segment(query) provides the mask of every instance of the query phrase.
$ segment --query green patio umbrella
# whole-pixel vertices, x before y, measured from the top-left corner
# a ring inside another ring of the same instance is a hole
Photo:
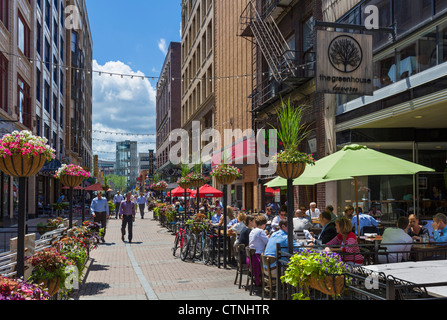
[[[323,182],[354,179],[355,182],[356,204],[358,203],[358,195],[357,178],[363,176],[392,175],[413,175],[422,172],[434,172],[435,170],[421,165],[392,156],[370,149],[364,146],[354,144],[345,147],[341,150],[316,162],[315,166],[308,166],[302,176],[297,179],[309,180],[313,179]],[[357,227],[359,232],[359,217],[357,213]]]

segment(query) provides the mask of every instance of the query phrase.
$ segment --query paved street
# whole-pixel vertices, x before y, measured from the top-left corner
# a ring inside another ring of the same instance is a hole
[[[109,220],[106,238],[107,242],[92,252],[88,271],[81,287],[75,300],[214,300],[261,300],[259,295],[250,296],[248,291],[233,284],[236,273],[235,269],[225,269],[214,266],[207,266],[200,263],[184,262],[178,257],[173,256],[171,250],[174,240],[174,236],[152,219],[152,212],[144,219],[137,217],[134,227],[134,238],[132,244],[122,242],[120,233],[121,221],[113,219]]]

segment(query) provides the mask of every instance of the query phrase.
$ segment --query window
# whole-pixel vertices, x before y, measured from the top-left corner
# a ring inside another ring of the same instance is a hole
[[[38,21],[37,24],[37,28],[36,33],[37,31],[36,45],[36,49],[38,54],[41,55],[41,49],[42,45],[41,41],[42,37],[42,27],[40,23]]]
[[[0,54],[0,108],[5,111],[8,112],[8,61],[4,56]]]
[[[64,120],[64,108],[62,104],[60,106],[60,118],[59,123],[61,128],[63,128]]]
[[[53,120],[57,122],[58,118],[57,114],[58,104],[58,99],[56,95],[53,95]]]
[[[41,83],[41,73],[39,69],[36,69],[36,100],[40,102],[41,102],[41,90],[42,92]]]
[[[23,79],[19,76],[18,79],[18,109],[19,121],[29,128],[31,127],[30,118],[30,100],[31,102],[30,93],[30,87],[25,83]]]
[[[45,99],[44,103],[45,109],[49,114],[50,111],[50,86],[46,80],[45,82]]]
[[[51,9],[50,2],[47,0],[46,3],[45,14],[45,18],[46,24],[49,30],[50,30],[51,26],[50,21],[51,21],[50,16],[51,18]]]
[[[26,57],[30,57],[30,45],[31,35],[30,30],[21,14],[19,12],[18,19],[18,46],[19,48]]]
[[[313,21],[314,23],[313,17],[311,17],[305,21],[304,22],[302,26],[302,36],[303,42],[302,44],[303,48],[303,52],[306,53],[312,50],[313,46]]]
[[[36,116],[36,132],[37,136],[41,136],[41,119],[37,114]]]
[[[9,18],[8,20],[9,14],[9,4],[8,6],[9,0],[0,0],[0,20],[8,30],[9,28]]]
[[[50,64],[51,50],[50,44],[48,40],[49,39],[45,39],[45,61],[44,61],[46,66],[49,72],[50,68]]]
[[[447,8],[447,0],[435,0],[435,10],[437,14],[441,12]]]
[[[397,29],[399,35],[404,33],[410,30],[415,27],[420,23],[429,19],[432,15],[432,1],[426,0],[412,1],[410,6],[407,0],[394,0],[394,11],[395,19],[397,23]]]
[[[57,46],[59,36],[58,29],[57,19],[54,19],[53,24],[53,38],[54,42],[56,45]]]

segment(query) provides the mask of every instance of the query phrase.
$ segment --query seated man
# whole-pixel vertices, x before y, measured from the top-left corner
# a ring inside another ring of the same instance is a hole
[[[360,235],[363,235],[363,227],[368,226],[373,226],[378,227],[379,224],[377,220],[376,220],[371,216],[367,214],[364,214],[360,212],[358,216],[359,220],[359,229]],[[352,231],[356,234],[358,233],[357,226],[357,214],[354,214],[354,215],[351,220],[354,230]]]
[[[295,213],[295,218],[293,219],[294,231],[300,231],[309,230],[312,226],[312,224],[309,218],[302,210],[298,209],[297,209]]]
[[[276,257],[276,251],[278,242],[283,249],[281,251],[288,251],[288,232],[287,234],[288,226],[288,222],[286,218],[280,220],[279,225],[279,230],[271,235],[269,239],[265,248],[264,255]],[[276,267],[276,260],[271,266],[271,268]],[[295,248],[298,244],[294,241],[293,245]]]
[[[282,206],[278,215],[274,217],[271,224],[272,232],[276,232],[276,231],[280,230],[279,224],[280,220],[286,218],[287,216],[287,208],[286,206]]]
[[[407,233],[409,225],[409,220],[406,216],[401,216],[397,222],[397,228],[388,228],[384,231],[382,243],[381,247],[386,248],[389,253],[388,256],[388,260],[386,255],[379,255],[379,263],[393,263],[400,262],[403,260],[408,260],[408,256],[410,252],[413,240]],[[388,245],[395,243],[397,245]]]
[[[433,224],[432,224],[434,232],[433,231],[434,240],[437,244],[446,245],[447,245],[447,216],[441,213],[437,213],[433,218]]]
[[[321,240],[321,244],[325,244],[330,241],[338,235],[335,224],[332,220],[332,217],[330,213],[325,211],[325,212],[321,213],[320,216],[319,221],[320,219],[320,225],[322,226],[322,230],[319,235],[314,239],[316,240]]]

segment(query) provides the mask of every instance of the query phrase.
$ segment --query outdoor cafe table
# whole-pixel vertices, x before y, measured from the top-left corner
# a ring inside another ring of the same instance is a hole
[[[413,244],[411,250],[416,261],[422,261],[431,258],[435,255],[439,255],[440,252],[443,252],[445,256],[447,250],[447,246],[432,245],[418,244]],[[447,260],[445,260],[446,266],[447,264]]]
[[[447,282],[447,260],[436,260],[434,261],[402,262],[400,263],[384,264],[380,265],[363,266],[363,268],[377,272],[383,272],[386,276],[391,275],[402,280],[417,284],[425,284]],[[437,297],[447,297],[447,286],[442,286],[438,287],[431,287],[427,288],[427,292],[431,295]]]

